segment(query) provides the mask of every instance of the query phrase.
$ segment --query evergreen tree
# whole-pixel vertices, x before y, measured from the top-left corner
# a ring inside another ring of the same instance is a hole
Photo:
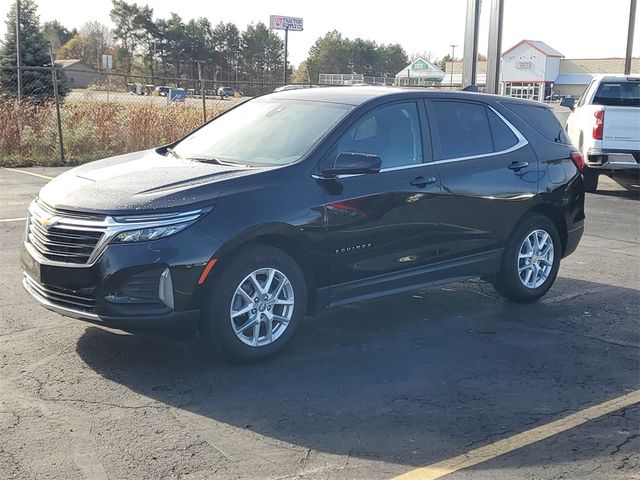
[[[40,27],[35,0],[22,0],[20,16],[21,62],[23,67],[35,66],[40,67],[50,65],[49,48]],[[6,67],[16,67],[16,12],[15,1],[8,14],[6,22],[7,28],[4,40],[0,47],[0,93],[16,98],[18,87],[16,68],[2,68]],[[51,72],[47,70],[32,70],[28,69],[22,70],[22,98],[39,101],[43,101],[53,96],[53,84]],[[58,70],[58,87],[60,96],[64,96],[68,91],[63,71]]]

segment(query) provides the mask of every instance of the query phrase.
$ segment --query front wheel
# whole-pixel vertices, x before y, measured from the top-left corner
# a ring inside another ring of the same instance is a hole
[[[532,215],[523,222],[513,234],[505,251],[500,271],[494,283],[496,291],[506,298],[518,302],[532,302],[545,295],[554,282],[559,269],[561,254],[561,241],[555,225],[548,217],[541,215]]]
[[[306,310],[307,293],[304,275],[296,261],[279,249],[264,245],[255,245],[242,249],[228,259],[222,270],[209,287],[211,294],[203,310],[200,326],[201,335],[208,345],[231,360],[243,362],[253,362],[263,360],[279,352],[292,337]]]

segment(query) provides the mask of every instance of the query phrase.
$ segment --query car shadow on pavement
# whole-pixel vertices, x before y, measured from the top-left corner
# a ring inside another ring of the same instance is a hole
[[[601,176],[600,187],[596,194],[605,196],[625,198],[640,200],[640,174],[633,172],[620,172],[612,177],[608,177],[607,183],[611,184],[612,183],[616,184],[616,189],[602,188],[602,177],[606,175]]]
[[[498,297],[490,286],[481,282],[466,282],[435,289],[414,292],[327,311],[315,319],[308,319],[289,349],[267,363],[245,366],[229,365],[210,357],[198,339],[186,342],[149,334],[129,335],[89,326],[77,343],[77,353],[88,366],[103,377],[151,400],[311,450],[406,465],[429,464],[514,434],[639,388],[638,372],[638,291],[560,277],[551,293],[540,302],[528,305],[511,304]],[[570,459],[597,455],[593,448],[582,453],[566,448]],[[238,450],[250,450],[250,446],[238,444]],[[554,460],[562,459],[562,452],[555,451]]]

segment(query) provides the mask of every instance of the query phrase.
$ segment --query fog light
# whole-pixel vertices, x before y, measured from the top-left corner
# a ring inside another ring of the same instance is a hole
[[[166,268],[162,273],[160,277],[159,284],[159,290],[158,295],[161,301],[172,310],[174,309],[174,299],[172,281],[171,274],[169,268]]]

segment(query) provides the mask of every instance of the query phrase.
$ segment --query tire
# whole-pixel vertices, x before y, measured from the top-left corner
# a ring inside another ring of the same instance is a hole
[[[535,214],[528,217],[518,225],[513,233],[505,250],[500,270],[494,282],[494,287],[499,294],[508,299],[516,302],[525,303],[535,301],[547,293],[555,281],[559,269],[562,252],[561,241],[556,226],[550,218],[540,214]],[[544,254],[539,256],[533,253],[537,248],[530,243],[524,244],[536,234],[540,244],[545,237],[538,232],[543,232],[549,236],[549,242],[545,243],[552,246],[551,255],[545,254],[545,246],[539,250]],[[534,265],[530,267],[532,260],[539,268]],[[523,258],[519,258],[522,253]],[[528,281],[528,285],[524,284]]]
[[[583,175],[585,191],[591,193],[596,193],[599,179],[599,172],[596,171],[587,167],[584,170]]]
[[[233,362],[250,363],[264,360],[278,353],[292,338],[306,311],[307,295],[306,281],[303,272],[294,259],[279,249],[265,245],[253,245],[240,250],[227,260],[214,280],[208,287],[209,294],[203,309],[200,324],[200,333],[207,346]],[[267,332],[271,324],[271,335]],[[253,273],[255,281],[250,277]]]

